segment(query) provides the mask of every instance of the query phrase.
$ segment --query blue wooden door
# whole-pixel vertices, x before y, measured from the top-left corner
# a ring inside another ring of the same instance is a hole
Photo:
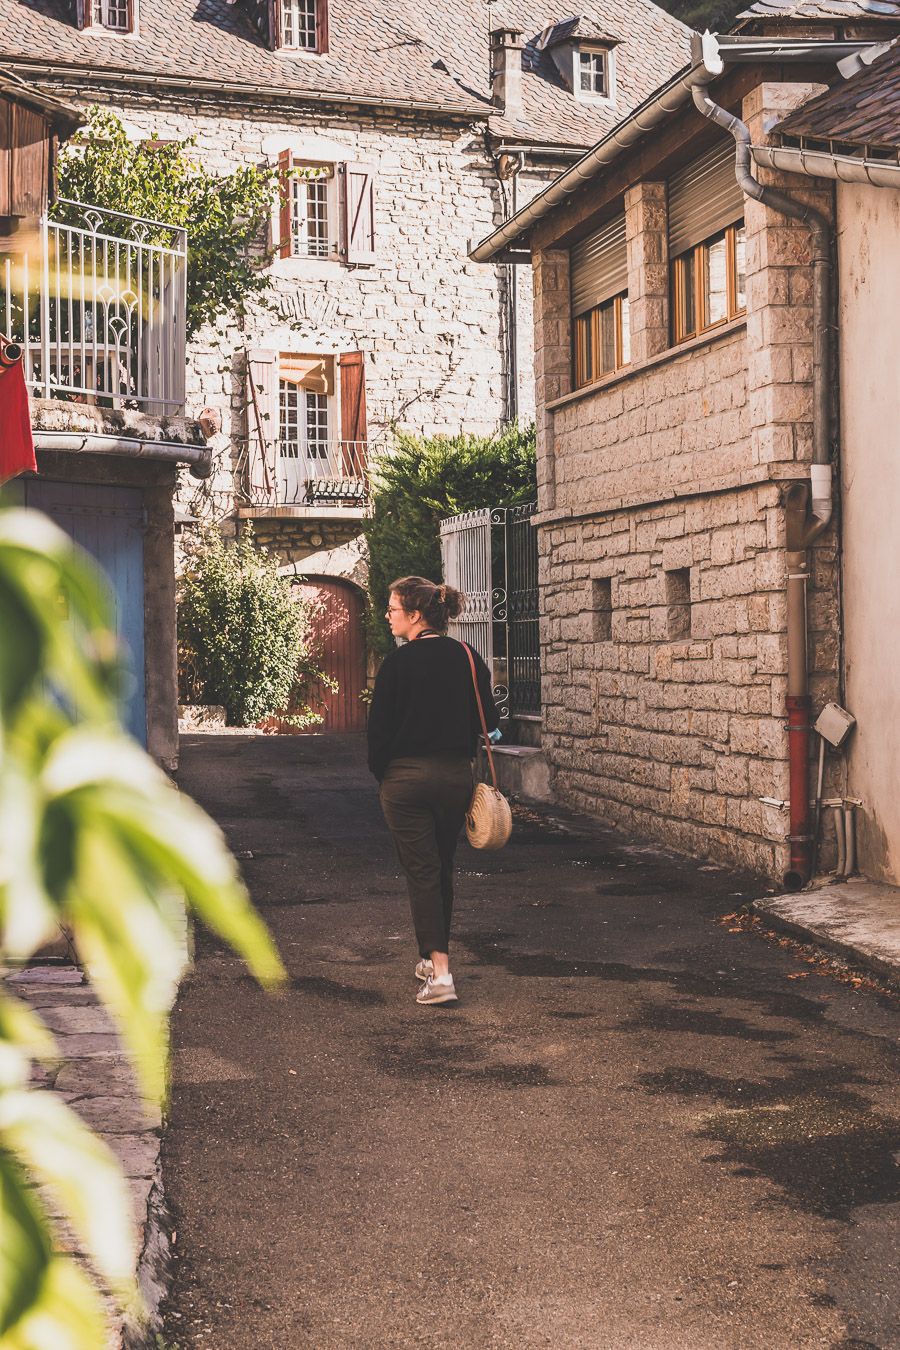
[[[39,479],[18,480],[24,488],[24,501],[27,506],[43,511],[96,559],[111,584],[114,600],[116,633],[124,646],[130,673],[122,719],[132,735],[146,746],[146,694],[144,640],[143,504],[141,489],[90,484],[50,482]]]

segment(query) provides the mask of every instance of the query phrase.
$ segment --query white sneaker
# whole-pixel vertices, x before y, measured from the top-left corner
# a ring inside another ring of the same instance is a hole
[[[437,981],[432,975],[428,975],[417,994],[417,1002],[422,1005],[429,1004],[440,1004],[458,1001],[458,998],[452,976],[445,982],[441,980]]]
[[[417,964],[415,970],[415,978],[424,983],[433,973],[433,962],[428,958],[421,958]]]

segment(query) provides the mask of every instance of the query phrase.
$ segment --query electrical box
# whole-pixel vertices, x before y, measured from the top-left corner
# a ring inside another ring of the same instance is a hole
[[[833,746],[837,748],[843,744],[856,723],[856,719],[847,711],[835,703],[829,703],[822,710],[815,724],[814,730]]]

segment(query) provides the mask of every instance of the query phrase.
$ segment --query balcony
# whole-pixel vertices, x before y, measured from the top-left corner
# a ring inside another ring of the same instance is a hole
[[[243,517],[273,517],[329,519],[350,521],[364,518],[369,512],[368,441],[279,441],[266,444],[261,451],[259,441],[251,441],[243,447],[236,466],[238,514]]]
[[[33,230],[24,229],[0,243],[0,327],[10,339],[23,345],[26,378],[35,397],[83,402],[111,408],[135,408],[152,415],[171,416],[183,411],[185,391],[185,336],[187,241],[185,229],[60,199],[55,210],[62,220],[43,218]]]

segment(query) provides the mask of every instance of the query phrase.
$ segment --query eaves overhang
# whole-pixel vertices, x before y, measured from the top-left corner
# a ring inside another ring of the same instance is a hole
[[[569,168],[488,236],[470,248],[468,257],[477,262],[527,262],[531,251],[526,237],[532,228],[660,124],[688,102],[695,87],[704,87],[723,74],[727,65],[771,63],[810,65],[830,65],[875,45],[872,41],[857,42],[746,38],[731,35],[720,37],[709,32],[692,36],[692,64],[682,69]]]
[[[191,95],[215,102],[228,99],[253,100],[262,105],[289,104],[293,106],[308,104],[358,107],[425,114],[464,121],[484,120],[498,115],[498,110],[489,103],[454,104],[391,97],[256,84],[251,82],[205,79],[159,72],[125,70],[60,62],[34,61],[20,57],[4,58],[4,66],[25,78],[50,82],[72,81],[91,87],[138,87]]]

